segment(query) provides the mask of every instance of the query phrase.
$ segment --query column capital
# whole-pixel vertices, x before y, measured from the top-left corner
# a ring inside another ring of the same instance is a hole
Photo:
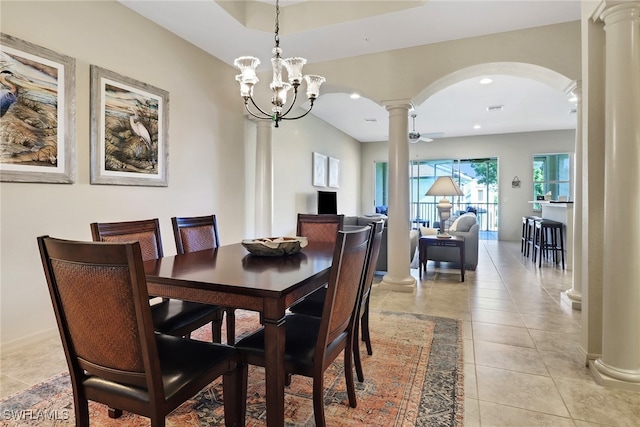
[[[606,24],[609,23],[613,23],[626,18],[631,19],[638,19],[640,16],[640,1],[607,0],[603,0],[594,11],[592,15],[593,22],[602,21]]]
[[[381,104],[385,107],[387,111],[398,109],[406,109],[407,111],[414,107],[412,101],[409,99],[399,99],[395,100],[389,100],[381,101]]]

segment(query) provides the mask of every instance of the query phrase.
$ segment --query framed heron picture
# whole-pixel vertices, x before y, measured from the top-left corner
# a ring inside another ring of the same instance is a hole
[[[0,181],[12,182],[74,183],[75,170],[75,59],[0,32]]]
[[[168,92],[145,83],[121,75],[92,64],[91,68],[91,184],[131,185],[136,186],[168,186],[168,120],[169,98]]]

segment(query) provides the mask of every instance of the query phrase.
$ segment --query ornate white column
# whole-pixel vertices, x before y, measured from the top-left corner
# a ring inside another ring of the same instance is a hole
[[[597,382],[614,387],[640,391],[640,289],[640,227],[629,220],[640,205],[640,124],[640,29],[640,2],[614,3],[599,15],[604,22],[606,55],[605,62],[605,170],[603,273],[603,319],[602,356],[590,366]]]
[[[582,134],[582,90],[581,83],[579,80],[572,92],[577,98],[576,109],[577,119],[575,141],[574,174],[574,183],[573,234],[573,249],[572,288],[562,293],[561,298],[562,302],[568,304],[572,309],[581,310],[582,304],[582,263],[583,259],[582,254],[582,221],[583,213],[582,204],[583,198],[582,194],[583,184],[582,176],[583,168],[583,152],[584,148]]]
[[[259,237],[272,236],[273,201],[273,165],[272,142],[272,122],[267,120],[257,120],[256,147],[255,197],[255,236]]]
[[[409,219],[409,169],[408,112],[411,107],[410,100],[398,100],[383,103],[389,113],[389,201],[387,235],[387,250],[388,270],[381,283],[380,288],[411,293],[415,288],[416,280],[410,273],[410,243],[409,232],[410,228]]]

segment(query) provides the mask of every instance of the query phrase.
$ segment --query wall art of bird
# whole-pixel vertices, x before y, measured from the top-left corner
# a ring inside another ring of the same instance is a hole
[[[136,110],[130,107],[129,106],[129,111],[133,112],[129,118],[131,127],[133,132],[142,140],[149,150],[151,150],[151,137],[149,131],[145,127],[140,121],[140,118]]]
[[[0,117],[4,116],[9,107],[16,102],[17,98],[18,91],[18,87],[10,81],[9,82],[8,78],[13,76],[12,72],[7,70],[3,70],[0,74],[0,82],[4,87],[0,89]]]

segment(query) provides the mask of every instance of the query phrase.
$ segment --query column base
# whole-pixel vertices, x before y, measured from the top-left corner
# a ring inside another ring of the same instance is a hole
[[[575,292],[572,288],[560,294],[562,303],[569,305],[573,310],[577,310],[581,311],[581,295],[579,292]]]
[[[416,289],[416,285],[417,281],[414,277],[410,275],[406,277],[394,277],[389,274],[385,274],[380,284],[380,289],[388,290],[398,292],[402,292],[411,293]]]
[[[632,370],[623,370],[606,365],[601,359],[598,359],[589,364],[589,368],[596,382],[601,385],[613,388],[639,392],[640,390],[640,370],[630,371]]]

